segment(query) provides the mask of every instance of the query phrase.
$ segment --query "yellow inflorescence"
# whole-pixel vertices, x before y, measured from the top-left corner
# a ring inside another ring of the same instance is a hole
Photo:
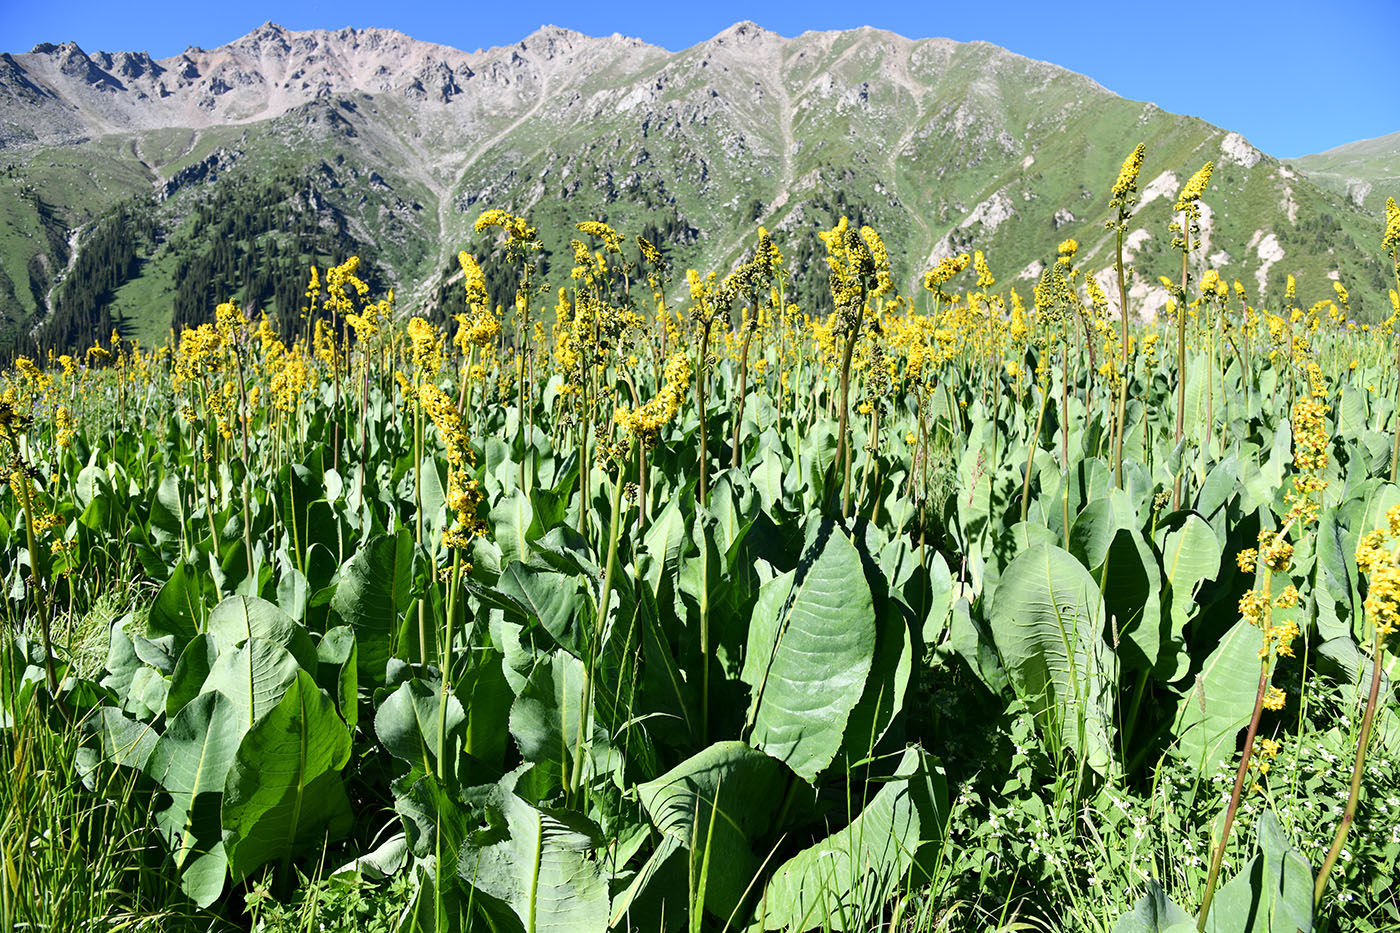
[[[1400,505],[1390,507],[1386,515],[1387,526],[1362,536],[1355,554],[1358,570],[1369,578],[1365,610],[1379,638],[1383,641],[1395,632],[1400,620],[1400,564],[1397,560],[1397,547],[1400,543]]]
[[[1179,211],[1188,209],[1187,207],[1200,199],[1209,183],[1214,166],[1214,161],[1208,161],[1188,180],[1179,193],[1174,209]]]

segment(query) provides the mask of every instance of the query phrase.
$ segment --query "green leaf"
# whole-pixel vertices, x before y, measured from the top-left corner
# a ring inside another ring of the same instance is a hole
[[[350,756],[351,742],[348,729],[335,712],[333,702],[318,689],[311,674],[302,670],[277,706],[255,724],[242,739],[225,782],[222,818],[224,845],[233,879],[243,881],[253,870],[271,860],[289,857],[305,846],[344,836],[353,821],[340,772]]]
[[[791,774],[780,762],[741,742],[722,742],[712,745],[656,779],[638,786],[639,800],[650,821],[661,833],[675,838],[690,849],[692,865],[697,875],[705,862],[706,845],[711,846],[704,907],[725,921],[736,911],[760,870],[760,861],[751,848],[753,841],[767,834],[777,815],[774,802],[783,799]],[[709,831],[714,813],[712,836]]]
[[[1162,555],[1162,576],[1165,584],[1170,616],[1169,638],[1173,643],[1181,643],[1187,625],[1196,609],[1196,594],[1202,583],[1215,579],[1219,572],[1222,555],[1220,541],[1206,520],[1196,513],[1187,513],[1165,529],[1159,529],[1157,539]],[[1185,672],[1177,670],[1178,652],[1164,652],[1160,654],[1155,672],[1159,679],[1171,680]]]
[[[1266,809],[1261,816],[1259,830],[1260,853],[1244,865],[1239,874],[1219,888],[1205,927],[1206,933],[1310,933],[1313,927],[1312,918],[1313,877],[1308,860],[1290,846],[1273,812]]]
[[[501,550],[500,563],[503,567],[511,561],[525,561],[531,554],[530,543],[543,535],[543,528],[535,518],[532,504],[528,495],[518,488],[513,488],[490,509],[490,520],[493,531],[492,538]]]
[[[195,637],[202,628],[210,597],[215,595],[212,583],[203,575],[192,569],[188,564],[179,563],[159,591],[148,615],[146,634],[149,639],[169,635],[174,636],[177,645],[182,647]]]
[[[929,773],[919,748],[906,749],[896,770],[866,807],[848,826],[806,849],[778,868],[769,882],[763,897],[762,930],[804,930],[813,928],[862,931],[878,927],[877,920],[916,864],[916,856],[923,842],[942,841],[948,815],[947,791],[942,775]],[[910,880],[916,885],[929,879],[919,876]]]
[[[247,726],[228,699],[220,693],[207,693],[190,701],[174,715],[151,755],[146,770],[171,798],[167,806],[156,813],[156,821],[165,838],[176,868],[181,872],[181,886],[200,907],[209,907],[223,892],[226,870],[220,813],[225,780]]]
[[[1177,924],[1190,923],[1194,930],[1194,923],[1191,917],[1167,897],[1165,891],[1155,879],[1149,879],[1147,891],[1130,912],[1121,916],[1113,928],[1112,933],[1168,933],[1169,928]]]
[[[220,654],[237,647],[249,639],[255,637],[277,644],[287,649],[303,669],[314,674],[318,664],[316,648],[305,628],[293,620],[274,604],[265,600],[240,596],[223,599],[208,618],[207,633],[214,638]]]
[[[518,562],[513,562],[504,568],[495,588],[511,600],[513,605],[526,611],[526,619],[537,619],[555,641],[575,656],[584,654],[586,634],[583,625],[588,598],[583,589],[581,580],[576,576],[530,568]]]
[[[255,636],[239,647],[218,657],[201,689],[201,694],[216,691],[230,699],[241,722],[250,726],[280,703],[287,690],[296,680],[301,669],[294,657],[282,646]]]
[[[1101,567],[1119,530],[1136,530],[1137,520],[1126,493],[1115,488],[1110,490],[1106,497],[1089,502],[1072,524],[1068,549],[1089,571]]]
[[[597,845],[590,827],[576,815],[536,809],[513,793],[504,794],[500,804],[506,838],[491,842],[492,830],[483,831],[465,843],[458,858],[457,875],[478,891],[508,906],[525,930],[539,932],[603,931],[608,926],[608,886],[592,854]]]
[[[873,663],[877,638],[872,596],[862,570],[859,554],[838,527],[827,523],[807,551],[785,594],[775,580],[760,590],[760,600],[751,619],[743,679],[753,688],[749,716],[752,743],[785,763],[809,782],[830,765],[841,748],[848,719],[863,691]],[[761,594],[773,586],[765,602]]]
[[[523,759],[532,764],[543,765],[553,780],[561,780],[571,769],[579,737],[579,718],[584,677],[583,662],[564,651],[554,651],[532,671],[523,690],[510,708],[509,731],[516,741]],[[608,738],[595,719],[583,735],[589,746],[589,754],[595,758],[608,755]]]
[[[392,755],[409,763],[412,769],[421,773],[436,773],[441,696],[440,692],[421,680],[413,679],[401,685],[383,701],[375,715],[374,728],[379,740]],[[449,697],[446,712],[445,738],[451,755],[460,747],[465,718],[461,703],[454,697]]]
[[[852,710],[848,722],[842,753],[843,759],[852,766],[867,759],[894,725],[903,707],[913,668],[913,644],[908,626],[898,604],[889,598],[883,601],[878,623],[877,644],[870,674],[859,702]]]
[[[987,615],[993,639],[1016,693],[1027,704],[1044,734],[1083,755],[1091,767],[1103,774],[1110,757],[1109,665],[1103,640],[1104,610],[1097,585],[1083,565],[1067,552],[1053,545],[1037,544],[1022,552],[1003,572]]]
[[[1206,660],[1195,682],[1180,699],[1172,733],[1178,738],[1172,747],[1174,754],[1196,766],[1202,774],[1212,774],[1219,762],[1234,757],[1237,733],[1249,722],[1257,692],[1260,670],[1258,652],[1263,642],[1262,632],[1242,618],[1229,630]]]
[[[326,632],[317,645],[318,666],[317,671],[317,684],[336,698],[342,716],[353,733],[358,722],[358,687],[357,648],[353,630],[348,626],[338,626]]]
[[[471,668],[459,676],[453,689],[455,695],[461,699],[466,718],[463,737],[463,748],[468,754],[498,768],[504,767],[509,735],[509,716],[514,696],[503,672],[503,660],[501,654],[493,651],[481,651],[474,658]]]
[[[384,685],[390,652],[391,634],[411,603],[413,578],[413,537],[405,529],[396,536],[379,535],[367,542],[343,567],[339,584],[331,601],[331,609],[356,632],[358,681],[370,689]]]
[[[166,700],[165,710],[167,717],[174,717],[183,706],[199,695],[218,657],[217,643],[212,636],[206,634],[197,637],[186,646],[177,663],[171,678],[171,685]]]
[[[84,731],[96,737],[97,751],[101,760],[116,766],[143,770],[160,736],[149,723],[142,722],[125,715],[119,708],[104,705],[95,717],[83,724]]]
[[[1157,664],[1163,641],[1170,641],[1170,631],[1164,632],[1160,596],[1162,583],[1155,552],[1135,529],[1119,529],[1109,547],[1103,567],[1098,572],[1103,584],[1103,595],[1111,629],[1116,619],[1119,655],[1133,670],[1151,670]]]

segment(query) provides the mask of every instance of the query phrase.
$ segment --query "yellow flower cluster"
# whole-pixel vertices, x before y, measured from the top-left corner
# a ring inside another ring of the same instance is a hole
[[[506,233],[510,241],[534,241],[536,234],[535,228],[529,227],[524,220],[501,209],[490,209],[485,211],[479,216],[474,225],[475,232],[480,233],[491,227],[501,227]]]
[[[270,384],[274,409],[285,412],[294,412],[303,394],[317,382],[316,374],[302,348],[302,344],[298,341],[291,350],[279,356]]]
[[[623,237],[607,224],[599,221],[584,221],[576,224],[576,228],[583,233],[603,240],[605,249],[610,253],[620,254]]]
[[[1115,206],[1124,199],[1130,197],[1136,191],[1137,179],[1145,157],[1146,148],[1144,143],[1139,143],[1124,161],[1119,174],[1111,190],[1112,202],[1111,206]]]
[[[945,257],[939,260],[933,269],[927,271],[923,279],[923,286],[930,291],[941,294],[943,285],[955,276],[965,270],[971,262],[970,255],[963,253],[953,257]]]
[[[416,398],[436,429],[443,444],[448,466],[447,506],[455,513],[453,525],[444,531],[444,544],[451,548],[467,548],[473,537],[484,532],[487,526],[476,515],[482,496],[478,482],[471,477],[470,468],[475,458],[455,404],[434,382],[424,381],[417,387]]]
[[[690,383],[691,369],[688,357],[684,353],[678,352],[668,357],[664,370],[664,383],[656,396],[634,410],[625,406],[618,407],[615,413],[615,421],[648,448],[655,446],[659,439],[660,430],[676,417]]]
[[[1326,433],[1325,417],[1329,407],[1312,396],[1298,400],[1293,406],[1291,419],[1294,445],[1294,465],[1300,472],[1294,477],[1293,488],[1285,497],[1290,506],[1287,521],[1307,524],[1315,520],[1320,506],[1318,494],[1328,485],[1320,476],[1329,464],[1328,448],[1331,442]]]
[[[216,326],[206,323],[192,329],[187,327],[180,336],[174,367],[176,384],[199,381],[205,375],[219,371],[223,364],[223,338]]]
[[[1400,543],[1400,505],[1390,507],[1386,515],[1387,527],[1375,530],[1362,536],[1356,552],[1357,570],[1369,577],[1365,604],[1366,613],[1382,642],[1394,633],[1400,624],[1400,562],[1397,562],[1396,545]]]
[[[59,406],[55,413],[55,426],[56,432],[55,443],[60,449],[65,448],[70,444],[75,432],[75,423],[67,406]]]
[[[1393,254],[1400,252],[1400,208],[1393,197],[1389,197],[1386,203],[1386,221],[1382,244],[1384,250]]]
[[[981,289],[988,289],[994,287],[996,282],[990,271],[984,253],[980,250],[976,250],[974,256],[974,267],[977,273],[977,287]]]
[[[1174,209],[1178,211],[1186,210],[1189,206],[1200,199],[1209,183],[1214,166],[1214,161],[1208,161],[1188,180],[1179,193]]]
[[[434,375],[441,370],[443,363],[442,344],[438,330],[423,318],[415,317],[410,320],[407,328],[411,344],[412,361],[415,367]]]
[[[469,347],[486,347],[491,345],[500,331],[500,322],[490,308],[484,273],[474,258],[465,251],[459,251],[458,260],[463,273],[468,313],[453,316],[459,327],[454,343],[465,351]]]
[[[636,240],[639,250],[646,261],[657,267],[661,267],[664,263],[663,257],[659,249],[648,240],[638,234]]]
[[[860,234],[872,263],[872,273],[875,279],[875,286],[870,293],[874,296],[880,296],[894,292],[894,286],[890,271],[890,262],[886,246],[881,238],[873,228],[867,225],[861,227]],[[985,269],[985,262],[981,268]]]

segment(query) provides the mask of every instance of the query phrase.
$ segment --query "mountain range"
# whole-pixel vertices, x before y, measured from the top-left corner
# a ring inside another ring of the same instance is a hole
[[[1170,209],[1181,184],[1208,159],[1218,164],[1203,206],[1204,245],[1196,261],[1246,285],[1255,304],[1278,307],[1289,272],[1297,276],[1301,304],[1332,297],[1331,279],[1347,285],[1357,317],[1382,316],[1389,271],[1380,261],[1381,204],[1396,187],[1400,134],[1285,163],[1258,150],[1238,133],[1117,96],[1085,76],[984,43],[908,38],[870,28],[782,37],[746,21],[679,53],[617,35],[599,38],[547,26],[513,45],[469,52],[415,40],[389,29],[289,31],[270,22],[231,43],[158,60],[143,52],[87,53],[70,41],[0,58],[0,346],[74,345],[116,330],[151,343],[173,326],[211,317],[215,302],[231,296],[295,322],[308,267],[360,254],[377,288],[396,287],[403,311],[441,315],[460,299],[453,277],[459,248],[487,259],[492,243],[471,224],[487,206],[527,215],[543,237],[542,272],[566,278],[575,221],[597,218],[660,242],[678,280],[688,267],[726,271],[765,225],[787,255],[799,303],[818,312],[827,300],[818,232],[844,215],[876,227],[886,240],[902,290],[913,294],[923,269],[949,252],[984,249],[998,279],[1025,295],[1061,239],[1079,239],[1081,263],[1098,274],[1112,265],[1112,243],[1103,225],[1118,166],[1139,141],[1148,146],[1138,207],[1126,243],[1134,270],[1130,304],[1146,317],[1166,302],[1157,275],[1180,272],[1170,248]],[[507,270],[488,258],[493,293],[509,293]]]

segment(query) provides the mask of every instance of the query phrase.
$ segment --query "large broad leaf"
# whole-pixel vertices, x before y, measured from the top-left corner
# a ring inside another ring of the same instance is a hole
[[[1215,533],[1205,519],[1194,513],[1186,513],[1179,521],[1158,533],[1157,539],[1162,555],[1162,575],[1166,584],[1170,608],[1170,639],[1175,644],[1181,643],[1186,626],[1196,608],[1196,592],[1202,583],[1214,579],[1219,571],[1221,559],[1221,545]],[[1176,668],[1177,652],[1163,650],[1154,673],[1161,679],[1171,680],[1180,673]]]
[[[493,530],[492,538],[501,551],[500,564],[503,567],[512,561],[524,561],[531,555],[530,542],[542,536],[544,529],[535,516],[529,496],[518,488],[514,488],[496,502],[490,513],[491,526]]]
[[[877,637],[872,597],[863,573],[859,554],[838,527],[825,524],[783,593],[784,577],[773,580],[762,589],[751,620],[743,678],[753,690],[750,711],[751,743],[786,763],[809,782],[830,765],[841,748],[848,719],[863,691],[873,663]]]
[[[435,773],[438,756],[438,742],[442,694],[419,679],[414,679],[404,683],[381,704],[374,718],[374,729],[381,743],[396,757],[407,762],[412,770],[420,774]],[[462,707],[455,697],[448,697],[445,722],[440,725],[451,756],[460,747],[465,718]]]
[[[685,845],[676,836],[666,836],[638,870],[628,886],[613,900],[609,925],[614,928],[624,923],[623,929],[666,931],[680,927],[688,912],[688,865]]]
[[[223,600],[210,614],[207,625],[207,633],[213,637],[220,654],[238,646],[250,638],[257,637],[280,645],[288,650],[304,670],[315,674],[318,665],[317,650],[306,629],[287,615],[273,603],[257,598],[234,596]]]
[[[508,722],[514,696],[504,675],[502,654],[492,651],[481,651],[476,654],[469,669],[458,676],[452,691],[461,699],[466,718],[463,736],[463,750],[472,756],[498,768],[503,768],[507,749],[509,735]]]
[[[913,643],[908,625],[898,603],[886,598],[882,603],[878,621],[877,642],[871,673],[859,702],[853,709],[849,718],[841,755],[843,760],[853,766],[868,759],[881,741],[896,723],[903,708],[914,664]]]
[[[411,602],[413,575],[413,538],[406,530],[396,536],[380,535],[367,542],[344,566],[339,584],[331,601],[331,608],[356,632],[358,681],[371,689],[383,685],[390,652],[391,634]]]
[[[1248,723],[1257,694],[1260,672],[1259,650],[1263,642],[1261,631],[1245,620],[1240,620],[1230,629],[1207,659],[1195,682],[1180,700],[1173,730],[1177,740],[1172,747],[1175,754],[1198,767],[1203,774],[1211,774],[1218,763],[1234,755],[1238,731]]]
[[[214,638],[207,633],[192,640],[181,654],[171,678],[171,684],[166,701],[166,717],[174,717],[183,706],[200,694],[209,674],[218,658],[218,647]]]
[[[518,562],[513,562],[504,567],[495,588],[508,599],[507,605],[517,612],[523,611],[527,620],[536,619],[559,645],[576,656],[584,655],[586,638],[585,619],[592,614],[584,611],[590,600],[584,592],[581,580],[576,576],[530,568]]]
[[[1290,846],[1282,829],[1272,811],[1266,809],[1260,819],[1259,834],[1260,852],[1244,866],[1239,875],[1222,885],[1216,895],[1205,928],[1206,933],[1308,933],[1313,929],[1313,875],[1307,859]]]
[[[203,629],[203,621],[207,613],[206,605],[216,596],[211,580],[185,563],[179,563],[158,593],[148,615],[146,634],[151,638],[169,635],[174,636],[176,644],[182,647]]]
[[[532,671],[524,688],[511,707],[509,718],[509,728],[525,761],[540,766],[554,779],[561,780],[571,772],[580,735],[579,726],[584,678],[584,665],[579,659],[563,651],[554,651]],[[597,729],[595,719],[595,728],[582,732],[584,739],[592,738],[591,746],[595,753],[607,751],[607,734]]]
[[[942,840],[948,814],[947,787],[941,775],[928,772],[921,750],[913,748],[906,750],[895,773],[851,824],[796,855],[775,872],[764,893],[762,929],[772,930],[794,929],[867,930],[876,927],[876,918],[909,875],[922,843]],[[928,880],[919,876],[910,880],[916,885]]]
[[[642,551],[651,556],[652,562],[645,578],[649,584],[653,594],[659,599],[662,592],[662,581],[674,579],[686,546],[689,542],[685,517],[680,507],[681,497],[676,497],[669,500],[664,508],[653,520],[644,537]]]
[[[353,821],[340,772],[350,757],[351,740],[348,729],[336,713],[333,702],[318,689],[312,675],[302,670],[279,704],[251,728],[243,738],[225,782],[222,819],[224,845],[233,878],[240,881],[268,861],[287,857],[305,846],[345,835]]]
[[[247,726],[226,696],[216,692],[204,694],[188,702],[175,714],[152,752],[145,771],[169,794],[170,803],[156,814],[156,822],[165,837],[175,867],[181,871],[181,887],[201,908],[211,905],[223,892],[227,864],[223,848],[220,809],[225,780]]]
[[[75,756],[80,774],[88,788],[102,790],[114,776],[112,772],[116,768],[143,769],[160,735],[148,723],[132,719],[115,706],[102,706],[94,716],[82,723],[82,731],[87,734],[87,739]]]
[[[1164,641],[1168,642],[1166,650],[1174,652],[1170,631],[1164,632],[1160,595],[1162,583],[1156,556],[1152,548],[1135,529],[1119,529],[1107,551],[1103,564],[1096,573],[1103,585],[1102,591],[1119,655],[1129,669],[1149,671],[1156,666]]]
[[[1113,928],[1113,933],[1168,933],[1175,926],[1185,924],[1194,931],[1194,922],[1191,916],[1169,899],[1159,882],[1154,879],[1148,881],[1148,890],[1130,912],[1121,916]]]
[[[1071,528],[1068,550],[1079,559],[1086,569],[1092,570],[1101,567],[1119,530],[1135,530],[1138,526],[1137,516],[1126,493],[1115,488],[1109,491],[1106,497],[1089,502],[1074,521]]]
[[[1111,749],[1108,738],[1111,717],[1109,699],[1111,669],[1102,635],[1105,623],[1103,604],[1095,581],[1073,555],[1053,545],[1037,544],[1023,552],[1003,571],[988,614],[993,639],[1015,690],[1035,716],[1044,734],[1083,755],[1092,767],[1102,772],[1107,766]]]
[[[237,648],[218,656],[199,692],[218,691],[231,701],[238,717],[246,726],[250,726],[280,703],[287,690],[296,680],[301,669],[294,657],[281,645],[254,636]]]
[[[597,843],[592,828],[579,816],[537,809],[513,793],[505,793],[500,805],[505,827],[484,830],[463,846],[457,862],[457,874],[477,891],[507,906],[525,931],[569,933],[602,930],[607,928],[609,903],[607,884],[591,854]]]
[[[791,775],[779,762],[741,742],[718,742],[658,778],[637,787],[641,806],[655,827],[664,834],[678,840],[690,850],[692,867],[698,877],[702,870],[707,871],[705,907],[722,920],[730,919],[748,892],[757,888],[754,884],[762,862],[752,849],[752,841],[766,835],[777,815],[774,803],[784,797]]]

